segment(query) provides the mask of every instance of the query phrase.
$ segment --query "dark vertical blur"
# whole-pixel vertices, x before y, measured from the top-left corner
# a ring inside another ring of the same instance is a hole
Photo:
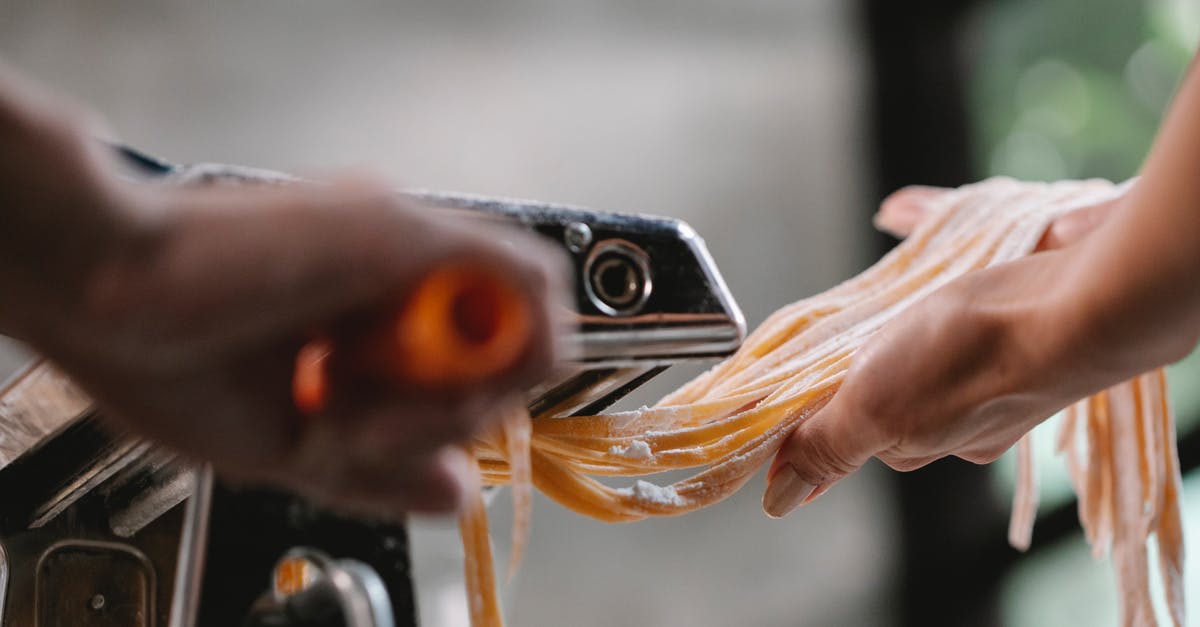
[[[868,87],[871,106],[869,127],[875,201],[908,184],[957,186],[977,178],[977,170],[972,162],[965,89],[968,61],[964,44],[964,22],[975,0],[928,0],[922,1],[862,0],[859,17],[868,43]],[[900,558],[894,592],[900,627],[1000,626],[998,583],[1007,555],[996,532],[1003,528],[1004,513],[991,488],[987,468],[949,458],[916,472],[893,475],[899,506],[897,537]],[[889,236],[878,235],[874,252],[880,256],[896,243]]]
[[[871,106],[868,123],[872,164],[875,177],[875,201],[901,187],[914,184],[956,186],[971,181],[977,173],[971,158],[966,92],[967,60],[963,43],[962,25],[968,8],[979,3],[975,0],[920,0],[913,2],[890,2],[886,0],[862,0],[860,15],[868,50],[867,87]],[[896,241],[881,233],[876,248],[879,253],[890,248]]]

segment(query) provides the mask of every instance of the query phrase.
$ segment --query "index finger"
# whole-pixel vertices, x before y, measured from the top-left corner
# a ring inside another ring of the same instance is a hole
[[[914,185],[903,188],[885,198],[873,220],[877,229],[901,239],[910,235],[926,217],[930,211],[944,195],[954,190],[947,188]],[[1037,246],[1036,251],[1050,250],[1066,247],[1082,239],[1102,223],[1118,200],[1113,199],[1097,204],[1081,208],[1061,216],[1052,222]]]
[[[897,190],[884,199],[873,220],[874,226],[881,231],[902,239],[911,234],[925,217],[932,206],[943,196],[953,190],[947,188],[916,185],[912,185]]]

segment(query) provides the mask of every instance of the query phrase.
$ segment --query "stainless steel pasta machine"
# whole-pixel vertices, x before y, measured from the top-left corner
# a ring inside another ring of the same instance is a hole
[[[274,490],[230,486],[151,443],[110,429],[88,399],[48,364],[35,362],[0,388],[0,627],[92,627],[293,626],[403,627],[416,624],[407,540],[403,525],[345,517]],[[534,419],[599,412],[675,363],[724,357],[736,349],[744,335],[744,320],[700,237],[682,221],[641,215],[596,212],[568,206],[440,193],[406,192],[415,203],[497,225],[498,238],[509,228],[532,232],[558,244],[570,258],[574,277],[575,357],[528,394]],[[285,175],[237,167],[210,165],[178,166],[117,146],[127,176],[148,185],[243,185],[294,181]],[[281,568],[299,563],[306,567],[298,590],[282,584]]]

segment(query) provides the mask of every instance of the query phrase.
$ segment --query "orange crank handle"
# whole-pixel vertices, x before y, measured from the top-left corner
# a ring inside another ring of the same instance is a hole
[[[317,339],[304,346],[297,355],[293,380],[293,401],[305,414],[319,411],[325,407],[332,392],[328,365],[333,352],[345,349],[355,368],[384,382],[429,390],[455,389],[485,381],[515,366],[526,353],[533,336],[533,312],[527,298],[510,277],[480,264],[455,262],[439,266],[427,274],[404,300],[396,314],[377,327],[369,330],[349,346],[340,346],[327,339]]]

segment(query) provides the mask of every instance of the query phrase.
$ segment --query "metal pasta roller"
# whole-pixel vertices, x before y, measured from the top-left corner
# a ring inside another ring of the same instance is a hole
[[[35,362],[0,387],[0,627],[225,627],[236,625],[251,627],[405,627],[417,624],[405,526],[338,515],[276,490],[232,487],[214,478],[211,470],[187,465],[169,451],[101,424],[97,409],[68,379],[43,362]],[[676,219],[598,212],[566,206],[444,193],[406,192],[419,205],[540,235],[560,246],[570,257],[574,274],[575,358],[528,392],[529,408],[535,419],[597,413],[675,363],[724,357],[740,346],[744,321],[702,241],[690,227]],[[117,147],[128,177],[148,185],[228,185],[287,184],[297,180],[277,173],[217,165],[176,166],[123,147]]]

